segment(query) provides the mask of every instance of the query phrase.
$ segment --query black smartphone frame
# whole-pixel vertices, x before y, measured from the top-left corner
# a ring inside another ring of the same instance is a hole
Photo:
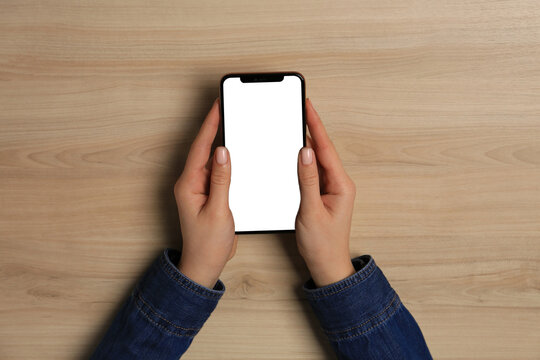
[[[264,72],[254,73],[230,73],[223,76],[220,82],[220,113],[222,121],[222,140],[223,146],[226,146],[225,137],[225,119],[224,114],[225,100],[223,90],[224,81],[229,78],[239,78],[243,82],[277,82],[282,81],[285,76],[295,76],[301,79],[302,120],[303,136],[303,146],[306,147],[306,101],[305,80],[303,75],[298,72],[290,71],[292,72]],[[295,233],[295,229],[291,230],[267,230],[245,231],[235,231],[235,234],[252,234],[285,233]]]

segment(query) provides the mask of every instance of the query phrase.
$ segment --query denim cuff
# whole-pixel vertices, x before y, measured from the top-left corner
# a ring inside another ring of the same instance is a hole
[[[400,299],[370,255],[364,255],[351,260],[357,272],[350,276],[338,282],[323,287],[317,288],[312,279],[308,280],[303,287],[304,292],[319,320],[323,330],[331,341],[338,341],[352,338],[366,333],[382,324],[392,316],[401,305]]]
[[[219,279],[213,289],[205,287],[195,282],[180,272],[176,265],[180,258],[180,252],[172,249],[166,249],[148,270],[134,290],[132,295],[138,309],[148,321],[169,333],[179,336],[195,336],[215,308],[225,289],[224,285]]]

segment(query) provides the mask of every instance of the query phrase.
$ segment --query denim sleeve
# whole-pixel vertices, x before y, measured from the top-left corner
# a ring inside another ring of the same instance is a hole
[[[183,354],[214,309],[225,290],[224,284],[219,279],[214,288],[210,289],[196,283],[181,273],[175,265],[179,261],[180,252],[168,248],[152,265],[136,286],[116,316],[91,358],[95,360],[100,359],[113,359],[117,360],[130,359],[177,359]]]
[[[304,285],[304,291],[321,324],[322,328],[332,345],[339,359],[432,359],[428,348],[421,331],[413,317],[401,302],[399,297],[375,263],[371,256],[365,255],[352,259],[353,264],[357,272],[349,277],[328,286],[317,288],[311,278]]]

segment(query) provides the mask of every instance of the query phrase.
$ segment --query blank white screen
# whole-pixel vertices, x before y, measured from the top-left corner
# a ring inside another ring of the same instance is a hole
[[[303,147],[302,94],[301,80],[298,76],[287,76],[280,82],[260,82],[244,83],[237,77],[227,78],[223,84],[223,102],[225,145],[229,151],[231,160],[231,182],[229,194],[229,203],[234,219],[236,231],[257,231],[294,230],[296,215],[299,207],[300,199],[297,170],[298,151]]]

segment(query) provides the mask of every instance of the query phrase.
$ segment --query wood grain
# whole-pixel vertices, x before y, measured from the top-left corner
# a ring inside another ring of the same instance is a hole
[[[421,326],[435,359],[540,359],[540,4],[536,1],[285,1],[260,2],[240,1],[60,1],[5,0],[0,3],[0,359],[87,359],[133,285],[164,246],[178,247],[181,238],[171,188],[183,167],[187,150],[212,100],[218,95],[218,80],[226,72],[298,70],[307,78],[307,89],[358,188],[351,239],[352,254],[372,254]],[[186,354],[185,359],[332,359],[331,351],[299,289],[307,274],[291,235],[241,236],[237,254],[221,276],[229,290]]]

